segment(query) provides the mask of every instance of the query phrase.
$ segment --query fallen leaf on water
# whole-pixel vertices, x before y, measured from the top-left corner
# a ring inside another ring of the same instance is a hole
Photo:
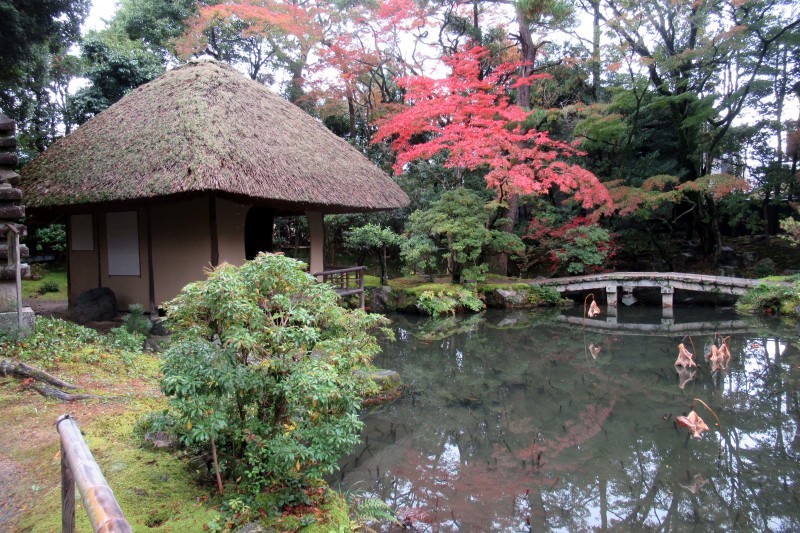
[[[693,410],[686,416],[679,416],[674,419],[680,425],[688,428],[692,434],[692,437],[700,439],[703,432],[709,430],[709,428],[699,415]]]
[[[594,300],[592,301],[589,308],[587,313],[588,317],[592,318],[601,314],[601,310]]]
[[[592,342],[588,347],[593,359],[597,359],[601,351],[601,347],[596,345]]]
[[[693,494],[697,494],[704,485],[708,483],[708,479],[705,479],[703,475],[698,473],[691,477],[689,484],[680,484],[682,488],[689,490]]]
[[[694,360],[694,355],[686,349],[685,345],[682,343],[678,345],[679,353],[678,357],[673,366],[693,367],[697,366]]]
[[[676,368],[676,371],[679,378],[679,387],[682,391],[685,388],[686,384],[694,380],[697,371],[694,369],[681,366]]]

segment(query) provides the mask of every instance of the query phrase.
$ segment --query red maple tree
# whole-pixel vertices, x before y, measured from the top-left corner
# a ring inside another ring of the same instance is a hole
[[[572,196],[584,208],[602,207],[602,212],[610,212],[612,204],[608,191],[594,174],[578,165],[568,162],[567,158],[583,155],[578,146],[551,138],[547,132],[525,127],[524,122],[531,113],[512,103],[511,94],[514,89],[547,78],[547,74],[535,74],[524,77],[515,76],[522,62],[505,62],[493,68],[488,74],[482,71],[490,52],[485,48],[477,46],[443,59],[452,71],[444,80],[421,76],[403,78],[398,82],[406,91],[406,106],[398,113],[380,123],[373,142],[391,140],[391,146],[397,152],[396,172],[401,174],[408,163],[421,159],[428,159],[442,152],[447,154],[446,167],[459,171],[489,168],[485,178],[488,186],[498,191],[501,200],[511,194],[542,194],[557,189]]]

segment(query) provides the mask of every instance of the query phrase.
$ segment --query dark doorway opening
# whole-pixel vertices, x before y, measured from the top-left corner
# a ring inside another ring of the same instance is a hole
[[[273,252],[273,229],[275,217],[275,210],[256,206],[250,208],[246,216],[245,223],[245,255],[247,260],[251,260],[255,258],[259,252]]]

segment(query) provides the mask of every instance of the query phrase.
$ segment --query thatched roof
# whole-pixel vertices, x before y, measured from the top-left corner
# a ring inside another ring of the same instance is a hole
[[[22,170],[23,186],[28,207],[62,209],[68,206],[154,200],[175,196],[213,192],[287,210],[318,209],[328,213],[383,210],[404,207],[410,200],[394,181],[348,143],[339,138],[307,113],[226,65],[213,61],[196,61],[169,71],[151,83],[141,86],[48,149]]]

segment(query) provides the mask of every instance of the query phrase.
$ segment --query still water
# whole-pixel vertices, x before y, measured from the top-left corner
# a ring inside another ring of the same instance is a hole
[[[432,319],[393,315],[396,340],[387,343],[376,365],[399,371],[410,388],[402,399],[365,413],[364,441],[341,465],[340,488],[378,497],[391,504],[400,518],[420,531],[579,531],[588,529],[710,531],[750,530],[800,531],[800,357],[798,328],[793,324],[771,322],[705,309],[698,311],[675,310],[675,320],[661,320],[661,309],[620,309],[619,327],[602,320],[581,324],[580,316],[569,318],[537,312],[491,312],[462,318]],[[728,337],[733,357],[727,369],[712,371],[701,355],[694,372],[674,368],[681,341],[693,352],[703,354],[710,350],[715,333]],[[674,421],[694,408],[711,429],[696,440]]]

